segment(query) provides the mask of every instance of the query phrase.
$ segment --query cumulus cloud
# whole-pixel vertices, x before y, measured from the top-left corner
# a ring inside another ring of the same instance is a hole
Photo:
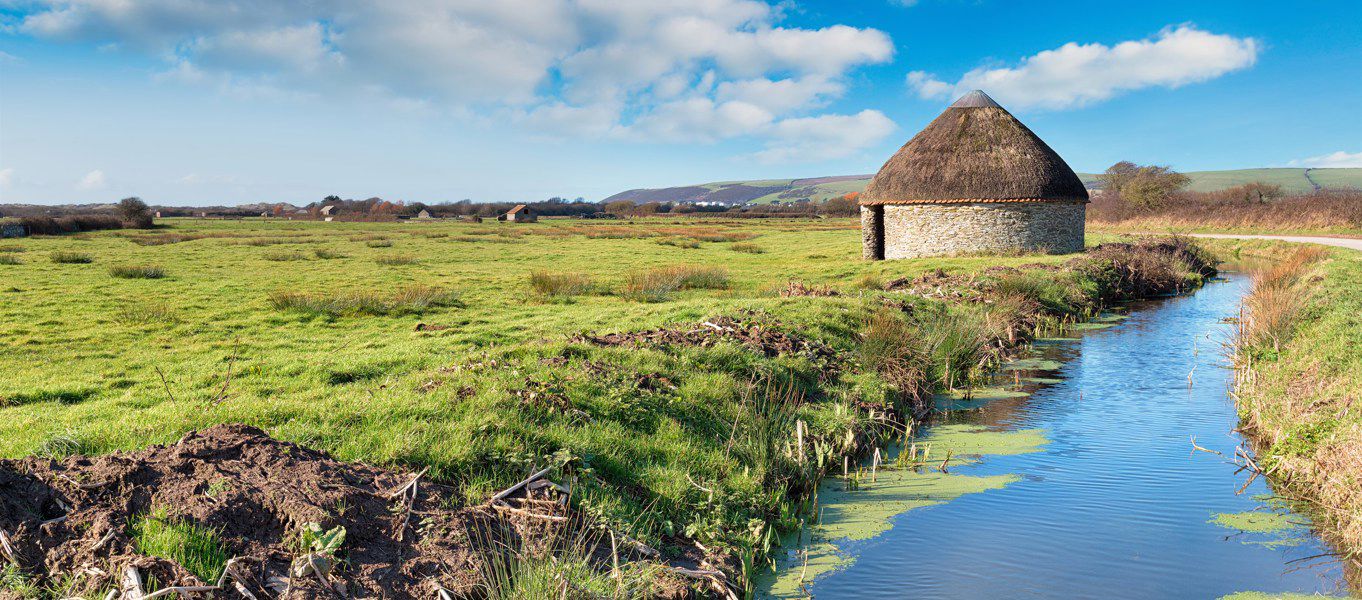
[[[838,25],[816,28],[782,27],[780,9],[764,0],[657,0],[643,3],[612,0],[417,0],[394,2],[349,0],[321,3],[263,0],[36,0],[37,10],[22,18],[18,31],[43,38],[115,44],[167,60],[161,81],[216,86],[230,93],[289,95],[372,94],[414,106],[438,106],[449,112],[472,111],[559,133],[689,140],[714,140],[775,133],[780,122],[811,117],[845,92],[844,78],[857,67],[889,61],[895,52],[890,38],[879,30]]]
[[[107,186],[106,176],[102,170],[97,169],[91,171],[78,180],[76,185],[77,189],[84,190],[97,190],[102,189]]]
[[[909,73],[906,83],[922,97],[946,99],[974,89],[983,89],[1005,105],[1024,108],[1067,109],[1104,101],[1128,91],[1151,87],[1174,88],[1211,79],[1253,66],[1262,47],[1258,40],[1208,32],[1191,25],[1183,25],[1163,30],[1151,39],[1127,41],[1110,46],[1098,43],[1082,44],[1074,42],[1024,58],[1015,66],[979,67],[964,74],[958,81],[951,83],[924,72]]]
[[[1295,167],[1326,168],[1362,168],[1362,152],[1350,153],[1343,151],[1338,151],[1333,153],[1296,160],[1292,160],[1288,164]]]

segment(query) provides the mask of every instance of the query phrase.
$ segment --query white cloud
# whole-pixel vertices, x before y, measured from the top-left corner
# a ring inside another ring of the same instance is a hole
[[[772,138],[766,149],[755,154],[756,158],[762,162],[775,163],[822,160],[843,157],[879,143],[895,130],[895,123],[882,113],[874,110],[865,110],[855,115],[830,115],[788,119],[774,125]]]
[[[844,80],[853,68],[890,61],[895,47],[883,31],[839,25],[817,28],[781,27],[781,9],[763,0],[652,0],[643,3],[614,0],[439,0],[300,2],[263,0],[36,0],[39,10],[23,18],[18,30],[37,37],[114,44],[167,60],[160,81],[215,86],[226,93],[249,96],[354,94],[356,90],[409,105],[498,116],[551,133],[639,137],[655,135],[668,139],[723,139],[772,131],[771,124],[784,119],[808,117],[845,93]]]
[[[1289,165],[1295,167],[1328,168],[1362,168],[1362,152],[1352,153],[1338,151],[1330,154],[1289,161]]]
[[[947,98],[960,95],[972,89],[982,89],[1009,107],[1059,109],[1078,107],[1106,100],[1127,91],[1156,86],[1171,88],[1212,79],[1253,65],[1262,47],[1257,40],[1207,32],[1188,24],[1163,30],[1155,38],[1122,42],[1115,45],[1069,43],[1022,59],[1015,67],[980,67],[965,73],[956,83],[947,83],[927,73],[915,72],[908,75],[908,85],[924,98]]]
[[[6,168],[4,169],[0,169],[0,189],[8,189],[12,186],[14,179],[14,168]]]
[[[102,189],[107,185],[106,177],[103,171],[96,169],[83,176],[76,184],[77,189],[84,190],[97,190]]]

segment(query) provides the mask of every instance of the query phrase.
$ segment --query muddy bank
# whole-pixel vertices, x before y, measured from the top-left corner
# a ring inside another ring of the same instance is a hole
[[[129,568],[136,569],[146,586],[215,586],[223,564],[210,564],[196,574],[174,560],[149,556],[135,538],[144,519],[158,519],[168,525],[191,523],[210,531],[223,556],[237,558],[227,577],[230,596],[329,598],[340,592],[358,596],[431,597],[439,587],[460,595],[470,595],[477,585],[478,558],[468,547],[469,526],[481,517],[473,511],[449,509],[440,486],[422,485],[413,493],[393,494],[414,477],[355,463],[344,463],[294,444],[274,440],[259,429],[231,424],[189,434],[177,444],[97,457],[70,457],[60,462],[36,458],[0,462],[0,527],[7,531],[14,561],[23,573],[47,584],[62,582],[65,594],[101,596],[105,590],[121,588]],[[344,542],[330,551],[332,564],[298,576],[290,568],[303,554],[303,531],[344,531]]]

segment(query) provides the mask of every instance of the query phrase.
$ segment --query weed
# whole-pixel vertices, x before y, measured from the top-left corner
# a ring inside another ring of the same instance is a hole
[[[132,538],[139,553],[174,561],[206,583],[216,582],[225,567],[229,557],[214,530],[184,520],[172,518],[167,507],[157,507],[150,513],[134,518],[131,524]]]
[[[53,252],[50,256],[52,262],[60,264],[87,264],[91,263],[95,260],[91,255],[84,253],[68,251]]]
[[[158,279],[166,277],[166,272],[162,267],[155,265],[118,265],[110,267],[109,271],[111,276],[118,278],[129,279]]]

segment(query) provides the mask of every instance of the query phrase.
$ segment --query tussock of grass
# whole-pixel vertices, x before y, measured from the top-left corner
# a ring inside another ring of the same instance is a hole
[[[735,242],[747,240],[757,237],[755,233],[737,231],[731,232],[699,233],[691,235],[696,239],[703,242]]]
[[[33,455],[54,460],[59,460],[74,455],[94,454],[95,448],[83,435],[73,431],[68,431],[49,436],[40,442],[33,450]]]
[[[21,253],[26,251],[26,247],[20,246],[7,245],[5,246],[0,246],[0,253]]]
[[[354,242],[365,241],[373,241],[388,240],[389,238],[383,235],[375,234],[360,234],[351,236],[347,239]]]
[[[566,298],[589,293],[593,290],[593,282],[589,276],[577,273],[554,273],[543,270],[531,272],[530,279],[530,286],[535,295],[546,298]]]
[[[177,562],[204,583],[211,584],[217,581],[230,557],[214,530],[181,519],[173,518],[166,507],[157,507],[151,513],[135,518],[131,524],[132,538],[139,553]]]
[[[376,262],[381,265],[390,266],[413,265],[420,262],[417,256],[410,254],[401,254],[397,255],[393,255],[376,258]]]
[[[124,325],[144,325],[158,323],[173,323],[178,321],[177,315],[174,309],[167,304],[159,302],[140,300],[125,300],[117,307],[113,316],[115,322]]]
[[[730,246],[730,250],[737,252],[741,252],[751,254],[762,254],[766,252],[764,248],[756,244],[748,243],[735,243]]]
[[[387,248],[393,246],[393,241],[386,239],[375,239],[366,242],[365,246],[372,248]]]
[[[314,250],[314,254],[317,258],[326,260],[337,259],[343,259],[348,257],[348,255],[336,250],[324,248],[318,248]]]
[[[111,276],[118,278],[129,279],[158,279],[163,278],[167,275],[165,269],[156,265],[116,265],[110,267],[109,271]]]
[[[865,273],[856,279],[855,286],[862,289],[869,290],[880,290],[884,288],[884,282],[876,273]]]
[[[1254,273],[1252,291],[1244,300],[1244,314],[1239,326],[1237,342],[1241,354],[1277,353],[1290,338],[1299,325],[1300,316],[1309,299],[1310,291],[1301,285],[1303,279],[1313,266],[1327,256],[1327,251],[1319,247],[1303,247],[1286,259],[1266,269],[1261,269]]]
[[[726,268],[680,265],[630,273],[627,277],[621,295],[628,299],[645,302],[660,302],[668,300],[674,292],[690,289],[727,289],[729,285],[729,275]]]
[[[0,265],[19,265],[24,263],[19,257],[11,255],[0,254]]]
[[[276,309],[324,316],[395,315],[420,314],[432,308],[458,306],[459,293],[428,286],[417,285],[400,289],[392,293],[369,292],[331,293],[324,294],[290,291],[275,291],[270,294],[269,300]]]
[[[263,258],[270,261],[281,262],[307,260],[307,255],[299,251],[276,251],[265,254]]]
[[[656,241],[657,244],[676,247],[686,249],[697,249],[701,247],[701,243],[693,239],[673,238],[663,238]]]
[[[88,264],[94,262],[94,258],[90,254],[68,251],[53,252],[50,256],[52,262],[60,264]]]

